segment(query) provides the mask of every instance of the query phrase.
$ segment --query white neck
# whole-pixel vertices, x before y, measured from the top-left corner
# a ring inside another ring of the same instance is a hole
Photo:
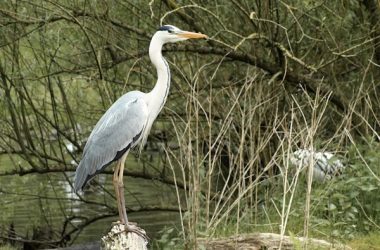
[[[152,91],[148,93],[149,99],[149,104],[153,113],[151,114],[153,119],[154,120],[164,105],[169,91],[170,83],[170,73],[169,66],[165,59],[163,58],[161,50],[162,50],[163,43],[158,35],[154,35],[151,41],[149,48],[149,56],[151,61],[156,68],[157,72],[157,81],[155,86]]]

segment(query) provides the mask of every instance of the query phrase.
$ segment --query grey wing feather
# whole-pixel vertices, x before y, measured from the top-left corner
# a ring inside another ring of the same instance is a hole
[[[89,137],[83,152],[82,160],[76,170],[75,176],[74,187],[75,191],[82,189],[88,180],[106,167],[127,151],[138,143],[141,138],[142,131],[143,131],[148,119],[148,112],[147,105],[143,98],[145,94],[137,91],[133,91],[126,94],[119,98],[106,112],[97,123]]]

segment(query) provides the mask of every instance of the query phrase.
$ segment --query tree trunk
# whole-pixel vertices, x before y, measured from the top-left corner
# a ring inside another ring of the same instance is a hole
[[[123,224],[117,224],[113,226],[108,234],[102,237],[101,242],[101,250],[120,250],[124,249],[135,250],[147,250],[147,246],[148,242],[144,237],[136,233],[132,232],[126,232]],[[140,230],[145,233],[141,228]]]

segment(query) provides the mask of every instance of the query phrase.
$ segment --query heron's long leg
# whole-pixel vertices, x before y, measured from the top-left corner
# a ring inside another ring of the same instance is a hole
[[[132,223],[129,223],[127,216],[125,204],[124,187],[123,181],[124,171],[124,166],[125,162],[128,152],[126,152],[118,162],[114,173],[114,185],[117,195],[118,199],[118,203],[119,213],[121,219],[121,223],[125,225],[125,231],[128,232],[133,232],[139,235],[145,239],[147,242],[149,238],[147,237],[146,232]]]
[[[120,161],[118,161],[115,168],[113,178],[113,183],[116,195],[117,203],[118,208],[119,216],[121,223],[123,223],[123,214],[121,205],[120,200],[120,195],[118,186],[118,179],[120,167]]]
[[[125,161],[128,153],[127,151],[122,157],[120,161],[119,174],[118,184],[119,189],[120,201],[122,211],[123,219],[126,225],[127,223],[128,225],[128,220],[127,216],[125,203],[124,188],[123,180],[124,168]]]

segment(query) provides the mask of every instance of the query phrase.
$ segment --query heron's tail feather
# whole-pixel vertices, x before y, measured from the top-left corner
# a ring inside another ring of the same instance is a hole
[[[75,193],[79,191],[81,191],[85,184],[87,177],[87,173],[85,165],[84,167],[84,162],[86,162],[82,160],[79,164],[77,168],[75,173],[74,184],[74,191]]]
[[[96,175],[102,171],[116,159],[109,161],[106,156],[102,155],[98,155],[84,154],[84,155],[76,170],[74,182],[74,191],[77,192],[83,189],[87,183],[89,181]]]

